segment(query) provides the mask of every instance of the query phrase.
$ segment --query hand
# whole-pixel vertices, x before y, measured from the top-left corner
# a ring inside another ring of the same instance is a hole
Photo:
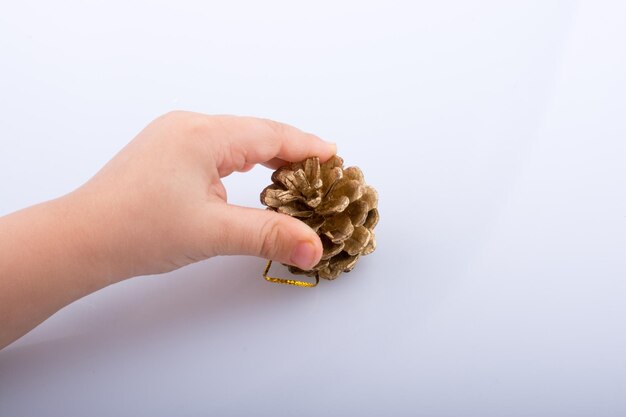
[[[316,233],[302,222],[285,215],[266,210],[241,207],[226,203],[227,193],[220,179],[236,171],[247,171],[259,162],[274,169],[290,161],[299,161],[311,156],[319,156],[323,162],[335,154],[336,146],[295,128],[273,121],[248,117],[214,116],[184,112],[171,112],[153,121],[99,172],[83,186],[64,197],[0,218],[0,250],[0,348],[24,333],[66,304],[102,287],[132,276],[166,272],[212,256],[242,254],[258,256],[309,269],[321,259],[322,245]]]
[[[322,253],[322,246],[317,234],[302,222],[285,215],[266,210],[249,208],[227,204],[227,193],[220,179],[236,171],[248,171],[259,162],[275,169],[288,161],[299,161],[315,154],[325,161],[335,153],[335,146],[293,127],[269,120],[248,117],[214,116],[183,112],[173,112],[160,117],[148,126],[92,179],[77,191],[77,197],[94,209],[93,225],[102,227],[95,235],[103,237],[104,249],[119,267],[121,277],[166,272],[212,256],[241,254],[258,256],[309,269],[319,261]]]

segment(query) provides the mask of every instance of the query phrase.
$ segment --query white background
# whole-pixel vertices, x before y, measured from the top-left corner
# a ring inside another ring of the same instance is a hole
[[[0,416],[310,416],[455,415],[508,416],[624,416],[626,412],[626,7],[623,2],[561,1],[490,2],[244,1],[153,1],[3,2],[0,8],[0,215],[66,193],[87,180],[150,120],[171,109],[256,115],[285,121],[336,142],[348,165],[359,165],[380,194],[379,249],[341,279],[309,289],[273,285],[262,280],[263,260],[244,257],[214,259],[162,276],[137,278],[103,290],[67,307],[0,354]],[[259,207],[258,194],[269,181],[270,171],[261,168],[226,179],[231,202]]]

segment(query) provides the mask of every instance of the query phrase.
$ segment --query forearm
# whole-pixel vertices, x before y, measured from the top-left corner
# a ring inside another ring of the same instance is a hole
[[[106,253],[99,253],[95,229],[89,225],[87,213],[81,213],[81,206],[73,203],[73,194],[31,207],[0,218],[0,348],[4,347],[33,328],[62,307],[77,299],[118,280],[115,272],[107,268]]]

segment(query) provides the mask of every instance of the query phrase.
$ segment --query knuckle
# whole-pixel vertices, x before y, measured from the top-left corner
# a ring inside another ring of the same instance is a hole
[[[182,110],[171,110],[165,114],[165,116],[172,117],[183,117],[189,114],[189,112]]]
[[[197,114],[190,114],[186,119],[184,128],[188,135],[193,136],[191,137],[206,136],[210,132],[212,124],[211,119],[205,116]]]
[[[179,121],[187,117],[188,113],[188,112],[180,110],[173,110],[164,114],[157,119],[157,120],[171,123]]]
[[[261,119],[269,128],[276,136],[282,136],[285,132],[285,125],[282,123],[278,122],[274,120],[265,118],[266,119]]]
[[[205,135],[211,126],[211,117],[202,114],[179,110],[174,110],[164,114],[159,120],[173,127],[175,131],[183,133],[183,136],[190,136],[194,137],[200,135]]]
[[[264,222],[261,228],[261,236],[260,243],[261,241],[260,254],[264,257],[270,259],[276,259],[281,251],[282,221],[281,219],[272,218]]]

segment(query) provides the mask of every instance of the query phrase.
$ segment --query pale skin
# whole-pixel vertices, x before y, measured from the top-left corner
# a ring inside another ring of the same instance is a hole
[[[336,153],[336,146],[313,135],[274,121],[249,117],[216,116],[176,111],[155,119],[92,178],[76,190],[62,197],[27,208],[0,218],[0,349],[25,334],[67,304],[104,287],[135,276],[168,272],[198,261],[220,255],[253,255],[309,269],[321,260],[322,246],[317,234],[303,223],[288,216],[257,208],[248,208],[229,204],[221,179],[236,171],[245,172],[258,163],[275,169],[289,161],[299,161],[311,156],[319,156],[323,162]]]

